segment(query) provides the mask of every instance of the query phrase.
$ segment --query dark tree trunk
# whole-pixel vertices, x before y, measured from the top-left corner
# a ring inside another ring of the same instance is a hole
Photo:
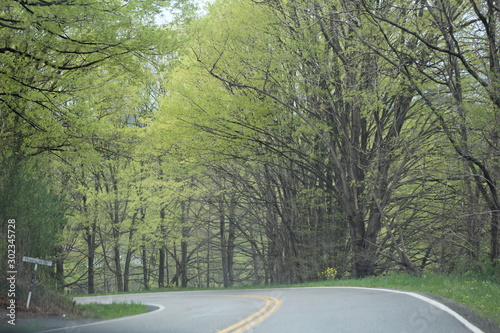
[[[181,269],[180,273],[181,277],[181,286],[182,288],[186,288],[188,284],[188,273],[187,269],[188,263],[188,243],[186,240],[182,240],[181,243],[181,265],[180,269]],[[185,229],[184,231],[183,229],[183,235],[188,235],[184,233]]]
[[[236,229],[236,212],[235,214],[236,206],[236,201],[233,200],[230,205],[228,233],[227,250],[227,260],[228,278],[229,286],[232,286],[234,283],[234,251],[235,247]]]
[[[158,285],[159,288],[163,288],[165,285],[164,286],[165,280],[165,255],[165,250],[163,246],[159,248],[159,258]]]
[[[86,234],[85,238],[87,245],[88,252],[87,263],[88,270],[87,289],[88,294],[95,294],[95,285],[94,281],[95,273],[94,265],[95,257],[95,221],[91,227],[86,227]]]
[[[220,242],[220,249],[221,253],[222,267],[223,283],[224,287],[229,287],[228,274],[228,269],[227,246],[226,234],[225,209],[225,204],[222,196],[219,202],[219,218],[220,226],[219,224]]]
[[[114,271],[117,285],[117,291],[120,292],[124,291],[123,278],[120,255],[120,249],[118,245],[113,246],[114,259],[115,269]]]
[[[491,219],[491,246],[490,259],[495,265],[497,260],[500,258],[500,250],[498,242],[498,231],[500,227],[500,206],[496,207],[493,207],[493,209]]]
[[[233,285],[234,281],[234,273],[233,269],[234,263],[235,234],[236,230],[235,217],[236,201],[231,201],[229,208],[229,215],[226,224],[225,207],[224,197],[221,197],[219,206],[220,220],[220,240],[221,252],[223,280],[224,287],[229,287]]]
[[[129,291],[130,269],[131,259],[134,251],[128,248],[125,260],[125,264],[123,274],[123,281],[124,283],[123,287],[123,291]]]
[[[146,246],[143,245],[142,248],[142,253],[141,257],[142,261],[143,281],[143,283],[145,290],[149,290],[149,283],[148,272],[147,259],[147,255]]]
[[[54,261],[55,271],[52,271],[52,275],[56,283],[56,290],[61,291],[63,291],[64,287],[64,261],[62,257],[63,251],[64,251],[63,247],[57,247],[55,251],[55,259]]]

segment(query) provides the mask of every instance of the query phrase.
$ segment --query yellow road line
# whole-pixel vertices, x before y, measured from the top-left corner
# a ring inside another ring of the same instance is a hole
[[[174,295],[178,297],[234,297],[257,298],[266,301],[266,303],[260,310],[255,313],[232,325],[218,332],[221,333],[240,333],[254,326],[262,321],[267,318],[279,309],[282,304],[282,300],[275,297],[270,296],[252,295]]]
[[[236,323],[218,332],[220,333],[240,333],[254,326],[268,317],[278,310],[283,301],[275,297],[267,296],[247,295],[235,296],[238,297],[249,297],[258,298],[266,301],[266,304],[259,311]]]
[[[220,333],[240,333],[254,326],[270,316],[279,309],[282,304],[282,300],[278,298],[270,296],[252,295],[176,295],[172,294],[167,296],[177,297],[236,297],[257,298],[266,301],[266,303],[260,310],[238,322],[218,332]],[[153,298],[158,297],[158,295],[141,295],[142,298]],[[92,295],[87,298],[93,297]],[[116,294],[111,296],[117,296]],[[168,295],[161,295],[164,296]]]

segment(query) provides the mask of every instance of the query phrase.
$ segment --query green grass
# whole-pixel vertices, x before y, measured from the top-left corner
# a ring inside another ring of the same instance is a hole
[[[108,304],[92,303],[76,305],[84,317],[89,318],[111,319],[116,318],[135,315],[147,312],[148,310],[147,306],[142,304],[136,303],[117,303],[113,302],[112,304]]]

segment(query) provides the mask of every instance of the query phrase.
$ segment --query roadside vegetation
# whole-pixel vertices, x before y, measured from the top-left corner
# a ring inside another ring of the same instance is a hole
[[[103,304],[95,303],[83,304],[77,305],[77,308],[81,313],[84,318],[89,318],[112,319],[122,317],[135,315],[147,312],[149,308],[145,305],[141,304],[132,302],[133,303],[122,303],[114,302],[110,304]]]

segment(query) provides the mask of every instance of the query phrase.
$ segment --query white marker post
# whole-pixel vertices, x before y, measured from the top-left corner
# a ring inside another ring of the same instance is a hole
[[[23,262],[26,262],[35,263],[34,271],[32,275],[29,291],[27,303],[27,308],[29,308],[32,292],[35,283],[37,270],[38,264],[39,264],[47,266],[52,266],[52,261],[49,261],[35,258],[27,257],[23,256]]]

